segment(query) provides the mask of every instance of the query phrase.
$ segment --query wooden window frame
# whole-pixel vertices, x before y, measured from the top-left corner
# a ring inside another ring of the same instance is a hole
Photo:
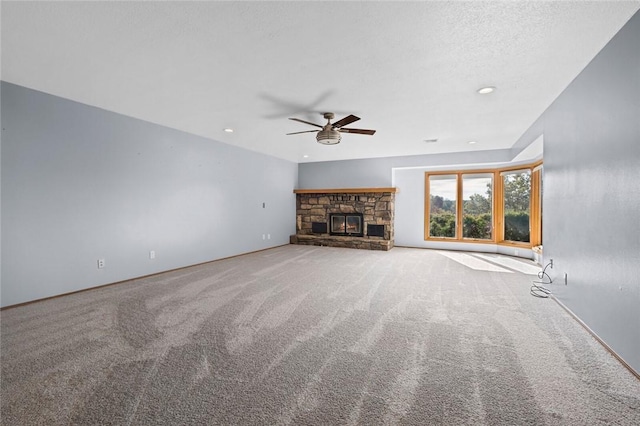
[[[457,172],[427,172],[425,175],[425,189],[426,193],[425,200],[425,226],[424,230],[425,234],[425,240],[442,241],[457,241],[459,237],[460,217],[458,205],[461,194],[461,191],[459,181],[459,177]],[[454,237],[433,237],[429,236],[430,222],[429,224],[430,216],[430,179],[429,181],[430,176],[448,176],[446,175],[456,176],[456,229]]]
[[[541,244],[541,204],[540,193],[542,160],[533,163],[496,169],[478,169],[425,172],[424,225],[424,241],[440,242],[489,244],[495,244],[514,247],[531,248]],[[474,175],[477,174],[492,174],[492,239],[463,238],[463,175]],[[518,170],[529,170],[531,174],[531,181],[529,215],[529,227],[530,235],[529,242],[504,241],[504,186],[502,174],[506,172],[512,172]],[[429,235],[430,229],[430,176],[448,175],[456,176],[457,193],[456,208],[456,228],[455,237],[433,237]]]

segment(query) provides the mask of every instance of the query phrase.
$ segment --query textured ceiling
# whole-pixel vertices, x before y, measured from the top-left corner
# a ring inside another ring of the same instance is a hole
[[[509,148],[640,7],[640,2],[603,1],[437,2],[2,2],[2,76],[3,80],[98,107],[297,162]],[[374,137],[346,133],[338,146],[317,145],[313,133],[290,136],[284,134],[313,128],[287,119],[292,116],[324,124],[320,112],[334,111],[338,119],[352,112],[363,119],[350,127],[378,129]],[[498,88],[490,95],[479,95],[475,90],[487,84]],[[438,143],[423,142],[437,137]],[[234,133],[222,131],[230,126]]]

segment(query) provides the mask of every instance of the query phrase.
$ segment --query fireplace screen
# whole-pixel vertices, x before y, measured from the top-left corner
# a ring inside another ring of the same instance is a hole
[[[330,214],[330,235],[336,235],[363,236],[363,218],[362,214],[356,213],[352,213],[348,214]]]

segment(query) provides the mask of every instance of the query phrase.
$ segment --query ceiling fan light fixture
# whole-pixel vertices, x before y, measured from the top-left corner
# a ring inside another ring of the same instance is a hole
[[[288,133],[286,135],[293,135],[303,133],[316,133],[316,139],[318,143],[325,145],[334,145],[341,142],[341,132],[365,135],[373,135],[377,131],[369,129],[362,129],[343,127],[361,119],[353,114],[351,114],[332,124],[331,121],[334,117],[334,114],[330,112],[323,113],[323,115],[327,122],[324,126],[311,122],[296,118],[288,118],[291,120],[296,121],[320,128],[322,130],[313,130]]]
[[[487,86],[479,89],[476,91],[480,94],[488,94],[493,92],[496,88],[492,86]]]
[[[332,129],[323,129],[318,132],[316,138],[317,142],[324,145],[334,145],[340,143],[341,139],[341,135],[339,131]]]

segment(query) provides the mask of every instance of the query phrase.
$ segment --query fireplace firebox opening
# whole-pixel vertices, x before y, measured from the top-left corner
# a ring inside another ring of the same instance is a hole
[[[363,236],[363,215],[359,213],[334,213],[330,215],[329,225],[330,223],[330,235],[359,236]]]

